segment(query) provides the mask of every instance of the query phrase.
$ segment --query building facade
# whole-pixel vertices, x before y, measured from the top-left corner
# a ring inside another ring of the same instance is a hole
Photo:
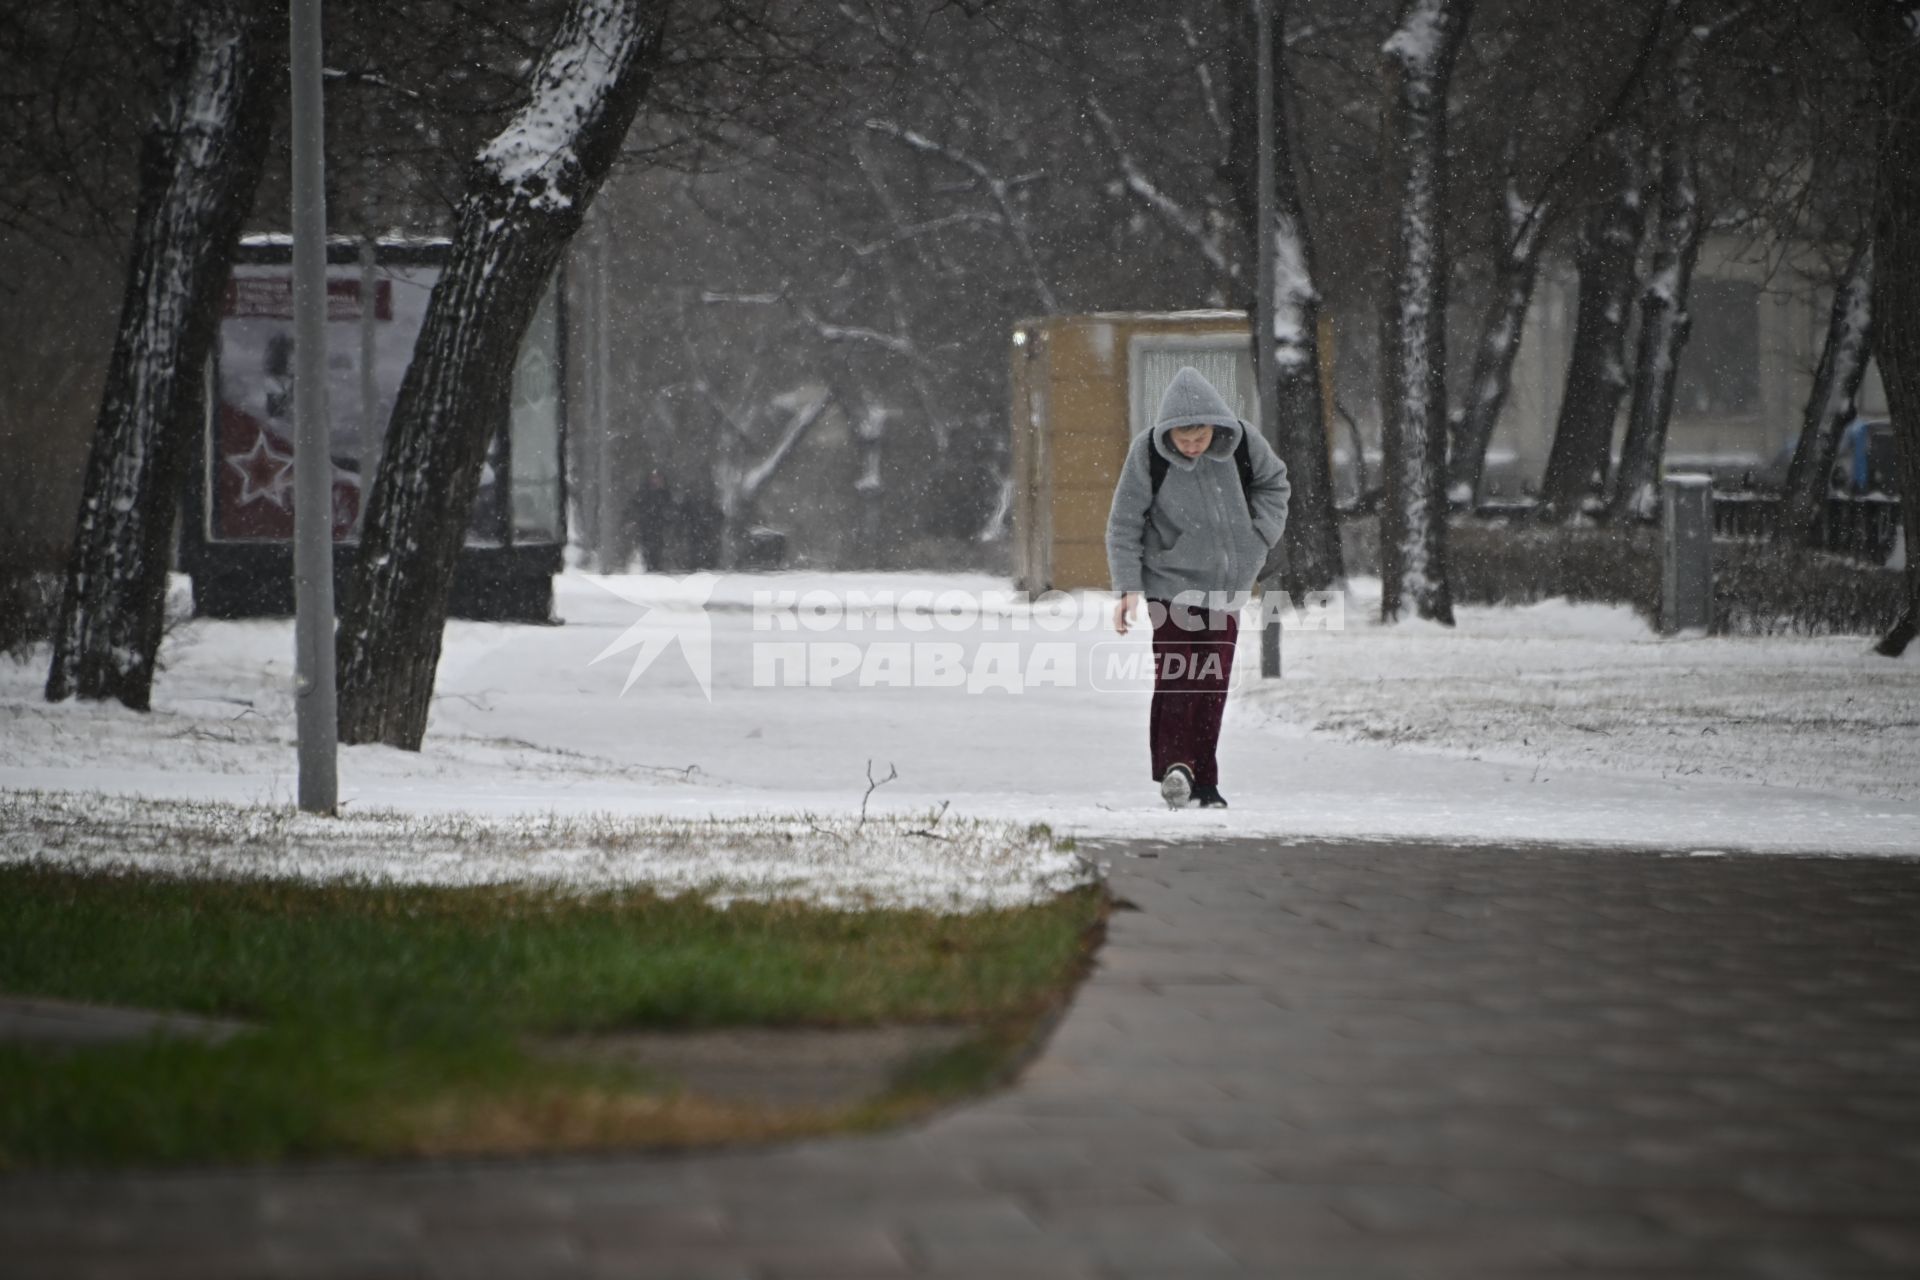
[[[1765,478],[1795,442],[1825,337],[1832,292],[1815,282],[1822,276],[1812,251],[1759,242],[1746,236],[1715,235],[1703,244],[1687,304],[1692,326],[1682,355],[1666,454],[1668,467],[1711,471],[1724,486]],[[1511,390],[1490,449],[1484,497],[1518,497],[1536,489],[1550,451],[1572,344],[1579,285],[1569,262],[1544,264],[1514,367]],[[1876,370],[1870,367],[1856,407],[1863,417],[1884,417],[1887,401]],[[1615,443],[1624,435],[1627,405],[1623,397]],[[1470,360],[1471,350],[1458,349],[1458,360]]]

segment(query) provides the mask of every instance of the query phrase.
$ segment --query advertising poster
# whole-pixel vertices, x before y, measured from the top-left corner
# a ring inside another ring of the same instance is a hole
[[[291,269],[286,265],[236,265],[225,297],[219,343],[219,384],[209,461],[209,536],[216,540],[287,540],[293,535],[294,424],[293,417],[294,336]],[[351,538],[361,515],[368,479],[365,454],[378,447],[408,363],[438,269],[431,266],[382,266],[367,298],[358,265],[329,267],[327,292],[328,378],[327,396],[332,477],[332,524],[335,540]],[[373,326],[375,359],[370,407],[361,378],[362,325]]]

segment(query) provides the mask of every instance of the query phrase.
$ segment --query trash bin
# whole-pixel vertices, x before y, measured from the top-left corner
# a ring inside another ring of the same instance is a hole
[[[1711,478],[1704,474],[1671,474],[1663,478],[1663,566],[1659,629],[1662,634],[1708,630],[1711,622],[1713,516]]]

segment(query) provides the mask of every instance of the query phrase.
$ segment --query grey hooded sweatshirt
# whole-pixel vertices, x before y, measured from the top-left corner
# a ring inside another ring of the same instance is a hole
[[[1187,593],[1234,595],[1251,589],[1271,548],[1285,532],[1290,491],[1285,465],[1259,433],[1237,418],[1215,388],[1194,368],[1182,367],[1168,386],[1152,427],[1133,439],[1113,497],[1105,539],[1114,590],[1170,600]],[[1205,424],[1215,427],[1209,448],[1196,459],[1186,459],[1168,435],[1174,427]],[[1251,482],[1244,496],[1233,455],[1243,432],[1250,437]],[[1156,450],[1169,464],[1158,495],[1152,489],[1148,450]]]

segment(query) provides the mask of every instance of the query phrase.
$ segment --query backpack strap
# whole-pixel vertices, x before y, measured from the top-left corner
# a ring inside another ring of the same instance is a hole
[[[1250,518],[1254,514],[1251,494],[1253,479],[1249,430],[1243,427],[1240,433],[1239,438],[1233,457],[1243,496],[1246,501]]]
[[[1170,464],[1151,440],[1148,447],[1148,459],[1151,493],[1156,499],[1169,470]]]
[[[1232,458],[1250,517],[1253,513],[1251,493],[1253,479],[1249,431],[1243,428]],[[1156,498],[1170,468],[1169,462],[1150,441],[1148,449],[1148,460],[1151,494]]]

